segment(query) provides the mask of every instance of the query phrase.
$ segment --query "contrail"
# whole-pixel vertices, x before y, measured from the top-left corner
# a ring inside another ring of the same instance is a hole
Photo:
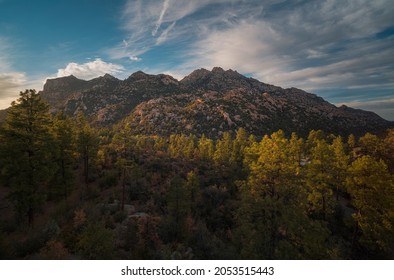
[[[159,17],[156,23],[155,28],[152,32],[152,36],[155,36],[162,23],[163,19],[164,16],[167,9],[169,5],[170,0],[164,0],[163,4],[163,8],[162,9]]]

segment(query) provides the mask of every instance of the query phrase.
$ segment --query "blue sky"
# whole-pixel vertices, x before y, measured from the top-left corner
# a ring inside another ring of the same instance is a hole
[[[394,4],[392,0],[323,0],[319,1],[287,0],[119,0],[43,0],[39,1],[21,0],[0,0],[0,108],[8,107],[22,89],[29,88],[41,89],[47,78],[66,76],[72,74],[82,79],[89,79],[108,73],[122,79],[139,70],[152,74],[167,73],[179,79],[198,68],[210,69],[216,66],[235,70],[264,82],[284,87],[297,87],[317,94],[337,105],[343,104],[376,112],[386,119],[394,120]]]

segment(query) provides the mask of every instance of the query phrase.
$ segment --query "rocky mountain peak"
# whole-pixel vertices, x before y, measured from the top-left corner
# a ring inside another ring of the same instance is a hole
[[[184,84],[189,84],[189,85],[201,83],[206,81],[209,80],[221,78],[221,79],[225,78],[236,79],[245,79],[245,77],[240,74],[236,71],[234,71],[230,69],[226,71],[223,68],[219,67],[214,67],[211,72],[208,70],[203,68],[196,70],[195,70],[190,74],[189,75],[184,77],[181,81]]]
[[[105,74],[105,75],[88,81],[87,83],[88,83],[90,87],[95,87],[106,86],[111,85],[115,83],[119,83],[121,81],[109,74]]]
[[[209,90],[222,92],[227,91],[233,89],[240,89],[249,90],[253,88],[261,90],[264,84],[258,81],[251,78],[248,78],[240,74],[236,71],[231,70],[224,70],[220,67],[214,67],[211,71],[204,69],[195,70],[189,75],[180,81],[184,86],[204,90]]]
[[[211,72],[214,73],[224,73],[225,72],[223,68],[219,67],[214,67]]]
[[[191,84],[203,79],[207,77],[210,73],[210,71],[206,69],[202,68],[195,70],[191,73],[183,78],[181,81],[181,83],[186,84]]]
[[[44,86],[44,91],[64,91],[77,89],[84,86],[87,82],[83,80],[81,80],[72,75],[69,76],[49,79],[48,78]]]
[[[134,73],[129,76],[126,80],[128,81],[132,81],[143,80],[151,77],[152,75],[147,74],[142,71],[138,71]]]
[[[115,81],[113,80],[118,80],[118,79],[111,75],[107,73],[107,75],[106,73],[103,77],[103,79],[108,80]]]

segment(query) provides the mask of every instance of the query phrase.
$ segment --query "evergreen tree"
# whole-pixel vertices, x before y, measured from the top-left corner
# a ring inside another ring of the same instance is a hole
[[[186,183],[186,187],[190,196],[191,212],[195,214],[197,213],[197,204],[201,198],[200,183],[198,176],[194,171],[191,171],[187,173]]]
[[[71,119],[67,117],[64,113],[60,113],[54,118],[53,122],[52,131],[51,131],[54,138],[55,147],[55,151],[53,155],[56,169],[54,177],[51,183],[54,189],[55,194],[61,193],[64,198],[67,199],[71,188],[74,182],[73,165],[75,161],[77,151],[76,150],[76,135],[74,126]]]
[[[353,216],[356,226],[353,238],[353,244],[361,233],[360,242],[369,249],[374,252],[382,251],[387,253],[393,250],[392,245],[394,241],[394,184],[392,176],[388,171],[387,165],[381,160],[377,160],[368,155],[359,158],[352,163],[348,171],[347,184],[348,191],[352,198],[352,203],[356,210]]]
[[[309,146],[309,162],[305,168],[305,183],[308,189],[308,199],[310,212],[315,218],[326,219],[333,213],[333,193],[332,188],[335,183],[336,178],[333,175],[333,162],[334,154],[329,145],[324,138],[316,137],[311,133],[312,137],[308,138],[307,142]]]
[[[289,151],[290,159],[288,159],[296,165],[296,175],[300,175],[302,164],[303,166],[304,156],[305,158],[304,149],[304,141],[303,139],[298,137],[296,133],[292,133],[289,142]]]
[[[212,140],[208,138],[203,134],[201,138],[199,139],[198,144],[198,152],[200,160],[207,161],[212,161],[214,152],[214,145]]]
[[[183,228],[184,230],[185,222],[187,217],[190,213],[191,209],[191,189],[187,188],[186,182],[179,176],[176,176],[171,180],[167,196],[167,207],[170,218],[175,228],[173,230],[175,235],[174,238],[177,239],[182,238]]]
[[[90,125],[86,120],[82,114],[80,114],[77,119],[79,131],[78,129],[78,138],[77,140],[79,153],[81,158],[83,162],[83,172],[85,184],[85,190],[87,190],[90,178],[95,162],[97,158],[97,154],[99,145],[99,140],[97,131],[93,128]],[[81,188],[81,200],[83,197],[83,191]]]
[[[361,149],[361,154],[363,155],[367,155],[372,156],[377,159],[381,159],[385,160],[386,158],[387,153],[388,155],[387,147],[384,142],[384,140],[375,135],[370,133],[367,133],[359,139],[359,145]]]
[[[2,150],[1,148],[3,162],[2,173],[6,182],[12,189],[10,197],[18,214],[27,216],[29,225],[32,225],[35,214],[45,199],[45,191],[48,182],[52,177],[53,173],[52,156],[51,150],[53,142],[50,132],[51,119],[48,110],[48,105],[42,101],[40,95],[34,90],[27,90],[20,93],[20,98],[16,101],[12,102],[12,106],[8,110],[7,118],[1,129]]]
[[[223,166],[227,167],[230,165],[231,161],[230,162],[232,151],[233,141],[229,132],[224,132],[222,138],[218,140],[217,140],[214,154],[213,158],[216,165],[219,167]]]
[[[114,135],[112,139],[111,144],[112,149],[116,152],[117,157],[116,160],[118,163],[123,160],[130,160],[135,158],[135,142],[132,136],[132,132],[130,127],[127,123],[125,125],[116,129]]]
[[[243,168],[243,160],[244,150],[248,143],[248,136],[244,128],[239,128],[237,131],[235,139],[234,139],[231,151],[231,155],[230,160],[231,164],[236,168],[236,171],[241,171]]]
[[[265,136],[258,145],[255,144],[245,150],[249,155],[245,162],[249,164],[250,175],[246,181],[240,182],[241,204],[236,214],[238,226],[237,232],[242,258],[256,258],[273,259],[282,258],[286,259],[293,258],[321,258],[326,256],[325,241],[328,235],[328,230],[322,223],[309,219],[305,210],[306,198],[306,192],[301,186],[301,178],[298,174],[299,162],[293,159],[299,157],[293,152],[298,150],[291,146],[281,130],[269,136]],[[255,152],[255,156],[250,155]]]
[[[342,140],[342,137],[338,136],[333,141],[331,145],[331,149],[334,155],[332,160],[333,162],[333,176],[335,183],[336,200],[338,201],[340,192],[345,192],[345,185],[346,177],[348,166],[350,160],[350,156],[347,154],[345,145]]]
[[[393,173],[394,171],[394,129],[389,129],[385,138],[384,137],[384,142],[386,146],[387,154],[387,162],[386,162],[389,166],[390,171]]]

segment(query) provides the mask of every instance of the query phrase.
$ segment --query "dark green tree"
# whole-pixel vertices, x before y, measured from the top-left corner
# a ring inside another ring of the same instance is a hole
[[[54,138],[55,149],[53,154],[55,166],[55,175],[51,183],[55,195],[61,195],[66,200],[71,190],[71,188],[74,182],[73,165],[75,162],[77,152],[76,149],[76,137],[75,128],[72,122],[72,120],[63,113],[60,113],[54,117],[52,129],[51,131]]]
[[[244,150],[248,143],[248,135],[245,130],[246,129],[240,128],[237,131],[236,136],[233,142],[230,160],[231,164],[235,167],[236,171],[239,171],[243,169],[243,160]]]
[[[394,241],[394,184],[392,176],[388,171],[387,165],[381,160],[377,160],[369,155],[363,156],[354,161],[349,168],[347,180],[347,187],[352,199],[352,204],[357,211],[352,215],[356,224],[353,239],[353,246],[359,237],[359,242],[373,252],[388,252],[393,251],[392,245]]]
[[[332,145],[331,143],[331,148],[333,152],[333,160],[332,158],[333,164],[333,175],[335,183],[334,183],[336,195],[336,199],[338,202],[340,192],[345,192],[345,184],[347,171],[350,159],[350,157],[347,153],[345,144],[343,143],[342,138],[339,136],[334,139]]]
[[[171,180],[167,196],[167,208],[171,223],[176,227],[173,229],[174,233],[174,238],[177,239],[183,238],[183,230],[185,226],[185,222],[187,217],[191,211],[191,189],[188,188],[186,182],[180,176],[176,176]]]
[[[83,172],[85,184],[85,190],[87,190],[90,178],[92,171],[95,166],[95,161],[97,158],[97,154],[99,146],[99,139],[97,131],[92,127],[90,125],[81,113],[77,118],[78,130],[78,134],[77,143],[80,156],[83,163]],[[81,198],[83,198],[83,192],[81,188]]]
[[[2,176],[5,181],[12,189],[10,197],[15,207],[16,213],[27,217],[29,225],[33,225],[34,216],[44,201],[47,184],[52,177],[53,173],[52,153],[53,141],[50,132],[51,120],[48,109],[48,105],[42,101],[40,95],[34,90],[27,90],[20,93],[20,97],[16,101],[12,102],[12,106],[8,109],[7,117],[0,131],[1,139]]]
[[[190,195],[190,198],[189,198],[191,206],[191,212],[194,214],[198,213],[197,208],[198,202],[200,202],[201,198],[200,182],[198,176],[195,171],[189,171],[191,172],[187,173],[186,184],[187,193],[191,194]]]

